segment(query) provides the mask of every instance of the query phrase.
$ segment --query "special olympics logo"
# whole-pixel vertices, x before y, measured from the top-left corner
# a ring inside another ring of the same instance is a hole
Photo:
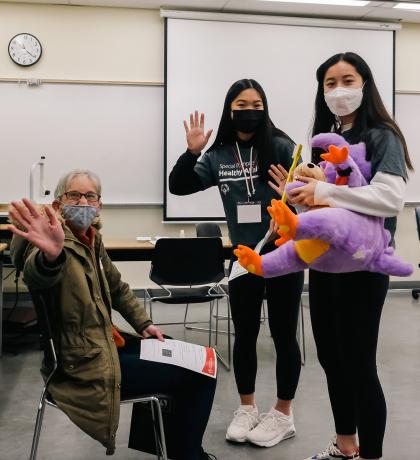
[[[222,184],[220,188],[221,192],[225,195],[229,192],[229,186],[226,184]]]

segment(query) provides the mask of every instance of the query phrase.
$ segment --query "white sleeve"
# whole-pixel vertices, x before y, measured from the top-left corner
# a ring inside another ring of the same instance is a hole
[[[369,185],[358,187],[339,186],[324,182],[318,182],[316,186],[314,199],[316,205],[326,205],[332,207],[339,207],[369,215],[383,217],[392,217],[397,215],[402,209],[404,205],[404,192],[406,187],[406,183],[402,177],[397,175],[381,172],[377,172],[371,181]]]

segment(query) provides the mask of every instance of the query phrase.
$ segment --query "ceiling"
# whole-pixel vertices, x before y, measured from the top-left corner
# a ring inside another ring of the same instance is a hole
[[[353,19],[372,21],[379,21],[383,20],[391,22],[401,21],[406,22],[420,22],[420,11],[409,11],[392,8],[399,2],[390,0],[372,1],[365,7],[334,6],[326,5],[287,3],[274,1],[260,0],[6,0],[10,3],[30,3],[95,6],[159,9],[163,7],[167,9],[202,10],[220,12],[237,12],[245,13],[313,17],[319,17]],[[405,2],[420,5],[420,0],[402,0]]]

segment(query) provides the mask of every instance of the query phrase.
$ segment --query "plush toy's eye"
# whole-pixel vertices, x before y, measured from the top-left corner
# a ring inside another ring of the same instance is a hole
[[[307,164],[308,168],[313,168],[316,166],[312,163],[309,163]]]

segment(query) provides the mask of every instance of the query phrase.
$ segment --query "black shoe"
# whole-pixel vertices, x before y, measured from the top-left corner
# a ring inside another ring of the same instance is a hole
[[[207,453],[203,451],[201,458],[203,460],[217,460],[217,457],[215,455]]]

